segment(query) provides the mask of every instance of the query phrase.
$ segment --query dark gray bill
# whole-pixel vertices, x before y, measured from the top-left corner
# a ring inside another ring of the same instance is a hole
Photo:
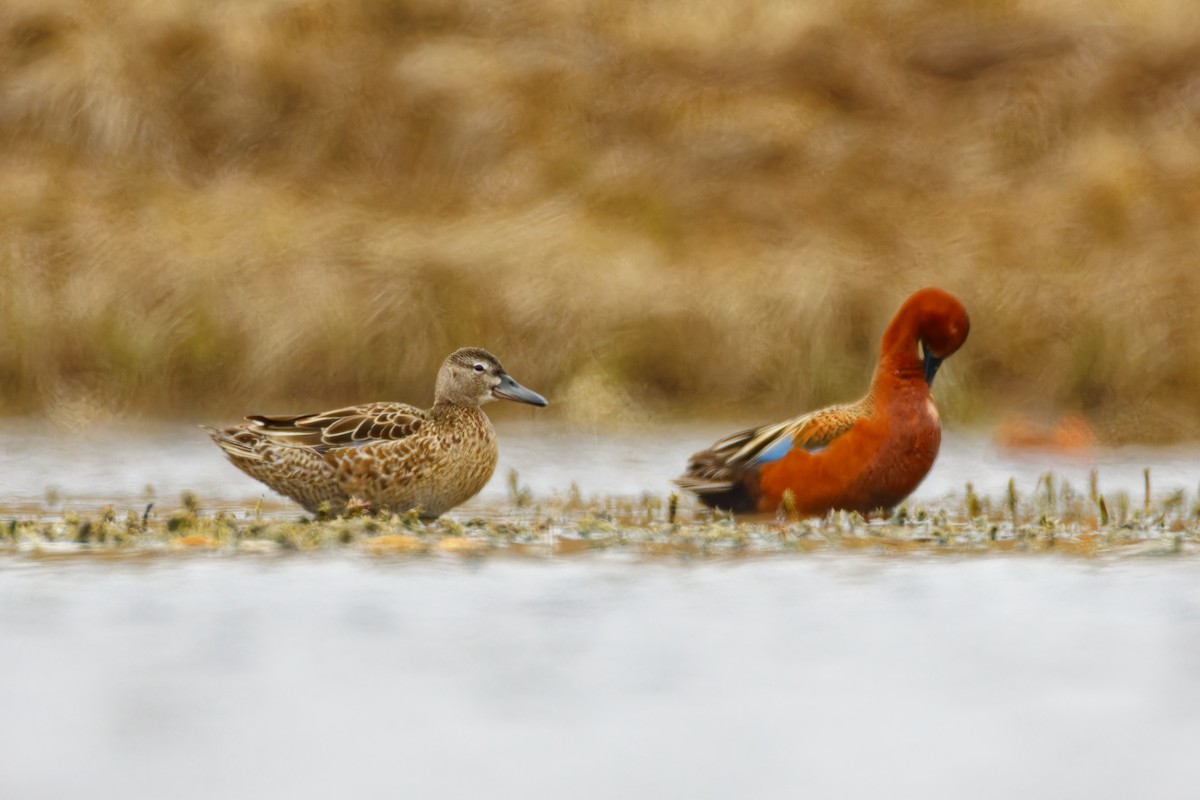
[[[504,372],[500,376],[501,382],[492,389],[493,396],[543,407],[548,406],[548,401],[541,395],[521,385]]]
[[[922,341],[922,348],[924,359],[924,374],[927,384],[931,386],[935,375],[943,360],[932,355]]]

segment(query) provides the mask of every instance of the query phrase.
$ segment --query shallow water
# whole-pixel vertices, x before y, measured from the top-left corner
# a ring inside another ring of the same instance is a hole
[[[9,421],[0,425],[0,507],[40,507],[49,495],[68,507],[92,507],[108,503],[137,505],[152,498],[173,505],[184,490],[195,491],[206,505],[251,507],[261,498],[286,510],[300,511],[230,465],[199,428],[184,424],[162,424],[125,429],[103,428],[83,435],[61,433],[42,424]],[[574,483],[585,496],[667,494],[690,454],[737,428],[729,423],[668,425],[610,431],[581,430],[554,424],[512,423],[498,425],[501,456],[494,478],[475,501],[459,513],[471,513],[506,497],[508,470],[516,469],[521,484],[538,496],[566,493]],[[938,462],[912,499],[927,504],[961,492],[969,481],[981,495],[1000,496],[1014,477],[1020,494],[1029,495],[1047,470],[1068,481],[1079,491],[1086,491],[1089,470],[1097,469],[1101,493],[1127,492],[1136,499],[1143,495],[1143,468],[1151,468],[1155,494],[1182,489],[1194,495],[1200,482],[1200,452],[1195,448],[1139,448],[1099,449],[1087,456],[1077,457],[1039,453],[1015,454],[995,448],[986,437],[969,432],[947,430]]]
[[[0,798],[419,797],[653,797],[1192,798],[1200,772],[1200,563],[1193,559],[1127,559],[1112,563],[1046,556],[950,558],[825,555],[736,561],[636,561],[625,555],[548,560],[371,559],[344,554],[261,557],[186,557],[120,561],[0,559]]]
[[[1081,559],[1048,555],[884,556],[841,551],[734,559],[647,558],[624,552],[549,558],[371,557],[358,550],[285,555],[53,555],[53,549],[0,561],[0,798],[423,797],[774,797],[787,796],[1192,798],[1200,770],[1200,560],[1190,556]],[[172,425],[69,437],[35,426],[0,427],[0,508],[92,507],[105,503],[175,502],[180,492],[194,489],[208,505],[249,506],[267,494],[226,462],[196,428]],[[502,502],[510,467],[536,495],[564,494],[574,482],[584,495],[664,493],[687,456],[731,426],[672,426],[602,433],[524,424],[500,426],[502,457],[496,480],[461,515]],[[1101,491],[1141,495],[1143,467],[1152,468],[1155,492],[1196,489],[1197,453],[1184,449],[1100,451],[1083,460],[1004,454],[977,436],[948,433],[939,463],[914,499],[937,504],[971,480],[981,494],[1000,495],[1011,476],[1025,495],[1050,470],[1084,490],[1089,469],[1099,470]]]

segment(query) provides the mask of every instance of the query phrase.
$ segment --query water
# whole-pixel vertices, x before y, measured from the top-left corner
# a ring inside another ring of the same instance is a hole
[[[1081,560],[1049,555],[879,556],[844,551],[696,561],[611,553],[549,559],[426,557],[374,558],[350,550],[312,555],[0,556],[0,798],[162,798],[653,797],[1192,798],[1200,778],[1200,561],[1190,557]],[[41,509],[52,486],[62,507],[135,504],[195,489],[207,503],[247,507],[265,495],[190,425],[100,432],[80,440],[34,426],[0,427],[0,507]],[[507,468],[536,494],[563,493],[575,482],[584,494],[664,493],[688,455],[730,427],[676,426],[604,434],[510,424],[500,428],[502,459],[496,480],[461,515],[504,499]],[[1016,457],[996,451],[982,437],[948,433],[942,456],[915,499],[936,504],[971,480],[981,494],[1002,494],[1011,475],[1026,494],[1049,469],[1082,488],[1095,467],[1103,491],[1141,494],[1143,466],[1152,468],[1156,491],[1196,490],[1198,460],[1186,449],[1099,451],[1087,460]]]
[[[43,425],[11,422],[0,424],[0,507],[34,508],[42,505],[50,489],[66,507],[94,507],[108,503],[136,506],[152,499],[174,505],[182,491],[193,490],[208,505],[252,507],[262,497],[279,508],[299,511],[229,464],[201,430],[189,424],[163,424],[126,429],[101,429],[82,435],[65,435]],[[521,482],[537,495],[564,494],[574,484],[586,495],[667,494],[692,453],[737,427],[729,424],[663,425],[614,431],[580,430],[553,424],[521,423],[498,426],[501,456],[495,477],[463,514],[492,505],[506,497],[508,470],[517,469]],[[952,430],[945,433],[941,454],[931,473],[913,496],[915,502],[934,503],[961,492],[969,480],[981,495],[1002,496],[1010,477],[1016,479],[1018,491],[1027,496],[1048,470],[1085,492],[1090,469],[1097,469],[1102,493],[1127,492],[1136,499],[1143,495],[1143,468],[1151,468],[1156,494],[1182,489],[1194,495],[1200,482],[1200,455],[1194,447],[1100,449],[1085,457],[1009,453],[995,448],[985,436]]]
[[[1053,557],[895,558],[838,555],[689,563],[607,556],[550,560],[371,559],[329,554],[281,557],[188,557],[130,561],[0,559],[0,798],[424,797],[576,798],[651,797],[1192,798],[1200,774],[1200,563],[1190,559],[1093,562]]]

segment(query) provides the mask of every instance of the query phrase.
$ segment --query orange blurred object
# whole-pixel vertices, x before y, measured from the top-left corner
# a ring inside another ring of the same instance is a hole
[[[1096,445],[1096,438],[1091,426],[1084,418],[1076,414],[1069,414],[1050,424],[1037,423],[1023,417],[1010,418],[998,425],[992,438],[998,446],[1011,450],[1029,450],[1076,453],[1088,451]]]

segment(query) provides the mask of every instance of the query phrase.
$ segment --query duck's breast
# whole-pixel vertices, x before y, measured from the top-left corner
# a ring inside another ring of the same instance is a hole
[[[902,501],[918,487],[933,465],[940,449],[941,430],[939,416],[931,398],[925,392],[923,397],[914,398],[906,402],[889,404],[882,418],[877,450],[867,462],[856,487],[866,510],[892,507]]]

